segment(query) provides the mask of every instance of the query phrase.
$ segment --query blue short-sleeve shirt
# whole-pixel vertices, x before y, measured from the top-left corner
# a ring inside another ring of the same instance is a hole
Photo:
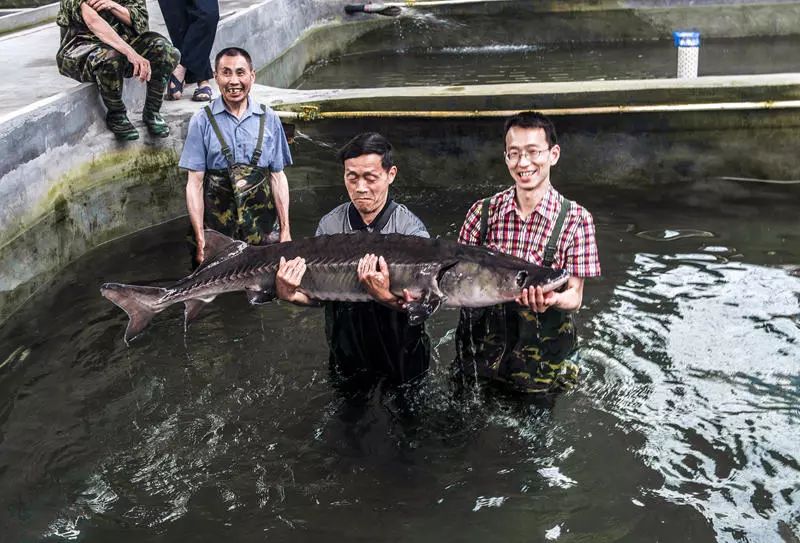
[[[211,111],[234,158],[234,162],[249,163],[256,148],[256,141],[259,131],[260,118],[266,114],[262,153],[257,166],[268,168],[271,172],[279,172],[292,163],[290,151],[282,125],[276,113],[268,107],[263,111],[260,104],[248,96],[248,109],[240,120],[226,110],[222,98],[218,97],[210,102]],[[179,167],[187,170],[202,171],[213,169],[226,169],[229,165],[222,152],[222,148],[203,107],[191,117],[186,139],[179,163]]]

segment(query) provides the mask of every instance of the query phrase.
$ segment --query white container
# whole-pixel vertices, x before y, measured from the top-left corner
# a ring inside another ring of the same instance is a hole
[[[673,31],[674,44],[677,49],[677,78],[696,78],[698,75],[698,66],[700,42],[700,33],[696,31]]]

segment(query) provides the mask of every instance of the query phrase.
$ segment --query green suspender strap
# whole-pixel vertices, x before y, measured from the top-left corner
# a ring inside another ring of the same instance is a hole
[[[572,204],[570,201],[562,197],[560,199],[561,207],[554,227],[547,242],[542,265],[548,267],[552,266],[557,246],[567,214]],[[488,231],[489,211],[490,197],[483,199],[480,222],[480,244],[485,245],[487,238]]]
[[[259,127],[259,132],[258,137],[256,141],[256,146],[250,162],[250,166],[257,167],[260,157],[262,153],[264,133],[265,131],[266,107],[262,104],[261,106],[262,114],[260,118]]]
[[[222,152],[229,164],[231,165],[235,164],[233,155],[223,136],[218,124],[212,113],[210,106],[206,106],[204,110],[215,134],[220,143]],[[261,106],[263,114],[261,115],[259,123],[259,133],[255,150],[249,164],[254,167],[258,165],[262,151],[266,117],[266,107],[262,104]]]
[[[230,165],[234,164],[234,158],[229,147],[226,142],[218,125],[211,111],[210,104],[204,107],[205,113],[221,146],[222,153]]]
[[[557,247],[558,241],[561,235],[565,219],[572,203],[568,200],[560,196],[560,201],[561,207],[554,227],[547,242],[542,265],[545,267],[551,267],[553,263]]]
[[[488,231],[488,213],[489,209],[490,197],[488,197],[483,200],[482,205],[481,215],[480,222],[480,245],[485,245],[487,237]]]

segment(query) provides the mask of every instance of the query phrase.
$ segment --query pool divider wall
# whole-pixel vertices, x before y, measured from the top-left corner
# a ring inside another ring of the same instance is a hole
[[[781,101],[795,101],[800,99],[800,73],[755,75],[699,77],[691,80],[667,79],[517,83],[482,85],[395,87],[356,89],[326,89],[299,91],[276,89],[259,91],[270,95],[274,108],[279,111],[296,112],[312,120],[316,115],[347,116],[367,116],[373,112],[423,117],[429,112],[453,112],[453,118],[467,117],[474,113],[529,109],[574,108],[661,105],[732,103],[749,101],[765,102],[765,106]]]

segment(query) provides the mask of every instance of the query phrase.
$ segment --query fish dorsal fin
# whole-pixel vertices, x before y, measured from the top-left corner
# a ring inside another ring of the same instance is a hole
[[[205,241],[204,252],[204,260],[211,260],[224,253],[229,252],[239,252],[231,250],[235,247],[239,248],[240,245],[246,245],[244,242],[235,240],[221,233],[211,229],[205,229],[204,234]]]

